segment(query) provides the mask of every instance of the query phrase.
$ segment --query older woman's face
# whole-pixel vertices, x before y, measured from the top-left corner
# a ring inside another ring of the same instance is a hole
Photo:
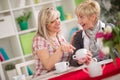
[[[60,25],[60,18],[58,16],[56,19],[50,22],[47,26],[48,31],[51,33],[55,33],[60,31],[61,30]]]
[[[83,30],[92,29],[93,28],[95,24],[94,23],[95,21],[94,16],[91,16],[89,17],[85,15],[81,15],[77,16],[78,18],[78,23],[82,26]]]

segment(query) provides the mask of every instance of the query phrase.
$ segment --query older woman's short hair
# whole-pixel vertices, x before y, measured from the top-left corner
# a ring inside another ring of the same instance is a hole
[[[96,14],[98,18],[100,15],[100,6],[98,2],[93,0],[87,0],[79,4],[75,10],[75,13],[77,16],[82,15],[91,16],[92,14]]]

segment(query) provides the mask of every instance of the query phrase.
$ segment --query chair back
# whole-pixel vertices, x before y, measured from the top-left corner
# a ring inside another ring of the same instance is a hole
[[[26,70],[27,67],[27,74],[26,76],[29,77],[30,76],[28,72],[31,72],[29,71],[28,70],[30,70],[30,66],[29,68],[28,66],[35,64],[35,60],[29,60],[31,61],[26,61],[15,65],[17,73],[19,74],[17,75],[24,75],[22,74],[22,70],[23,66]]]

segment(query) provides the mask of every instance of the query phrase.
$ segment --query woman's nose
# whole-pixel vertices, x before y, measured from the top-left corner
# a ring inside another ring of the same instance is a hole
[[[80,25],[82,21],[80,20],[82,19],[78,19],[78,22]]]
[[[56,19],[58,20],[54,21],[58,24],[60,23],[60,19]]]

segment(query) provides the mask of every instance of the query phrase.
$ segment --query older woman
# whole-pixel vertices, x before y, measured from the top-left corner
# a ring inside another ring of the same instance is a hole
[[[38,29],[36,34],[33,40],[33,54],[36,61],[36,67],[34,75],[33,73],[33,78],[34,78],[41,75],[53,70],[54,70],[54,67],[55,63],[63,61],[67,61],[70,53],[72,53],[75,48],[71,45],[66,42],[66,41],[59,33],[61,30],[60,23],[61,25],[60,19],[60,15],[59,10],[58,12],[55,8],[51,7],[47,7],[49,8],[44,8],[39,12],[38,19]]]
[[[75,11],[76,15],[78,19],[78,23],[82,26],[83,30],[81,30],[75,33],[71,40],[72,45],[77,48],[75,49],[77,50],[81,48],[85,48],[91,51],[91,53],[93,56],[93,57],[97,58],[98,61],[102,61],[101,60],[109,58],[109,56],[107,56],[103,58],[100,57],[99,55],[100,55],[99,53],[102,46],[102,41],[98,39],[97,40],[95,36],[97,32],[103,31],[104,27],[105,29],[106,24],[104,23],[100,20],[99,21],[100,13],[100,7],[98,3],[99,2],[97,2],[93,0],[87,0],[78,5]],[[82,62],[78,60],[74,60],[73,61],[72,56],[70,62],[72,66],[78,66],[84,63],[89,63],[91,59],[88,58],[90,57],[85,58],[87,59],[83,61],[85,62]],[[75,50],[74,54],[76,52]]]

